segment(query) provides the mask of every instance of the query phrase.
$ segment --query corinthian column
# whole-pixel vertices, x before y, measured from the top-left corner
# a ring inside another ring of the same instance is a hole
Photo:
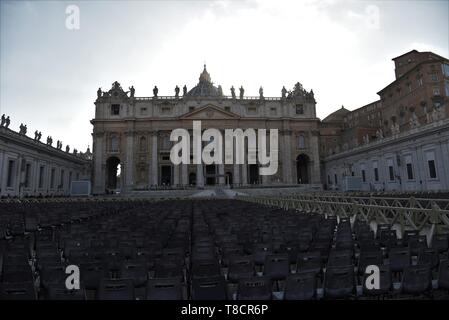
[[[134,136],[135,136],[133,131],[130,131],[126,132],[126,141],[127,139],[126,148],[126,163],[125,167],[126,171],[125,180],[125,189],[128,190],[132,190],[134,186]]]
[[[289,130],[284,130],[282,133],[282,142],[281,147],[284,149],[281,149],[282,156],[283,162],[282,166],[283,168],[283,179],[284,183],[288,184],[292,184],[294,180],[293,181],[292,171],[291,150],[291,131]]]
[[[151,175],[150,180],[152,185],[158,185],[158,135],[157,131],[153,131],[151,134],[151,140],[152,138],[151,147],[151,163],[150,168],[151,166],[150,175]]]
[[[201,164],[197,164],[196,182],[196,186],[200,188],[203,188],[204,186],[204,180],[203,169],[203,165]]]

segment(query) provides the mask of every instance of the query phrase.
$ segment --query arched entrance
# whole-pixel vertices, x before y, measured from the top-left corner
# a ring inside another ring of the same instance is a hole
[[[162,165],[161,168],[161,185],[166,186],[170,186],[172,183],[172,166],[170,165]]]
[[[196,184],[196,173],[192,172],[189,175],[189,185],[191,186],[195,186]]]
[[[226,184],[228,185],[232,185],[233,183],[233,177],[231,172],[226,172]]]
[[[304,154],[300,154],[296,159],[297,179],[297,183],[300,184],[308,184],[310,179],[309,178],[309,164],[310,160],[308,156]]]
[[[121,184],[120,182],[121,174],[121,168],[120,159],[114,156],[109,158],[108,158],[106,162],[106,188],[108,192],[111,192],[119,188]]]
[[[249,167],[249,183],[252,184],[259,184],[259,165],[257,164],[250,164]]]
[[[214,164],[210,164],[212,165],[206,165],[206,184],[209,185],[215,185],[217,184],[216,179],[216,165]]]

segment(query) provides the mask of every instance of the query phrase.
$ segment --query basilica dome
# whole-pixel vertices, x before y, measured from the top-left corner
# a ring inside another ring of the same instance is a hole
[[[219,88],[214,86],[211,80],[210,74],[208,73],[206,69],[206,65],[204,65],[204,69],[200,75],[199,79],[199,83],[187,93],[187,96],[214,96],[212,97],[222,96],[222,92]]]

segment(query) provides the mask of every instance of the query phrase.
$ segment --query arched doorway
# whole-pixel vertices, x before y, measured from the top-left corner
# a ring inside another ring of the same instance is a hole
[[[226,184],[228,185],[232,185],[233,183],[233,177],[231,172],[226,172]]]
[[[308,156],[304,154],[300,154],[296,159],[297,179],[297,183],[300,184],[308,184],[309,182],[309,164],[310,160]]]
[[[214,164],[210,164],[212,165],[206,165],[206,184],[209,185],[216,185],[216,165]]]
[[[191,186],[195,186],[196,184],[196,173],[192,172],[189,175],[189,185]]]
[[[249,183],[252,184],[259,184],[259,165],[257,164],[250,164],[249,167]]]
[[[108,192],[112,192],[120,187],[121,169],[120,159],[114,156],[109,158],[108,158],[106,162],[106,188]]]
[[[161,185],[166,186],[170,186],[172,183],[172,166],[170,165],[162,165],[161,168]]]

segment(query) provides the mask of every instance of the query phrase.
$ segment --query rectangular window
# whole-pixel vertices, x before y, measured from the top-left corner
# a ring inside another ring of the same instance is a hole
[[[411,163],[407,163],[406,166],[407,170],[407,174],[408,180],[412,180],[414,179],[413,176],[413,168]]]
[[[336,185],[338,183],[337,174],[334,174],[334,181]]]
[[[329,174],[327,177],[328,184],[331,184],[331,179]]]
[[[436,171],[435,162],[434,160],[430,160],[428,161],[429,173],[429,177],[435,179],[433,178],[437,178]]]
[[[373,161],[373,167],[374,179],[376,182],[379,181],[378,166],[378,164],[376,160],[374,163]]]
[[[389,177],[390,181],[394,181],[394,170],[393,166],[389,166],[388,169],[389,167]]]
[[[191,106],[189,108],[189,112],[193,112],[195,109],[195,107]]]
[[[119,115],[120,113],[120,104],[112,104],[111,107],[111,115]]]
[[[446,96],[448,96],[449,98],[449,82],[447,79],[445,82],[445,90]]]
[[[76,180],[79,181],[79,173],[76,173]]]
[[[270,111],[270,115],[275,116],[277,113],[277,109],[275,108],[271,108]]]
[[[433,179],[437,178],[436,166],[435,161],[435,155],[433,151],[429,152],[427,152],[426,155],[428,166],[428,170],[429,176],[432,180]]]
[[[230,112],[231,110],[230,106],[225,106],[224,109],[225,111]]]
[[[389,179],[390,181],[394,181],[395,180],[394,177],[394,172],[393,161],[392,159],[388,159],[387,162],[389,174]]]
[[[7,183],[7,187],[13,187],[14,181],[15,161],[13,160],[9,160],[8,162],[8,166]]]
[[[247,110],[247,114],[251,115],[255,115],[257,114],[257,110],[256,107],[248,107]]]
[[[146,107],[142,107],[140,110],[140,114],[143,115],[147,115],[147,108]]]
[[[366,177],[365,170],[363,170],[361,171],[362,175],[362,181],[365,182],[366,182]]]
[[[436,96],[440,95],[440,93],[439,88],[433,88],[433,95]]]
[[[40,166],[39,171],[39,175],[38,188],[43,188],[44,182],[44,172],[45,168],[44,166]]]
[[[442,70],[444,75],[448,77],[449,77],[449,64],[442,64]]]
[[[162,107],[161,112],[163,114],[170,114],[171,112],[171,108],[169,107]]]
[[[300,149],[304,149],[305,147],[305,139],[303,135],[300,135],[298,139],[298,146]]]
[[[69,172],[69,179],[68,181],[69,185],[69,189],[71,187],[72,177],[72,172]]]
[[[55,184],[55,169],[53,168],[51,169],[50,182],[50,188],[53,189]]]
[[[25,167],[25,188],[29,188],[30,187],[31,173],[31,164],[27,163]]]
[[[419,78],[418,81],[418,86],[422,86],[423,84],[422,78]]]
[[[304,108],[302,104],[297,104],[296,107],[296,114],[299,114],[300,115],[304,114]]]
[[[438,81],[438,77],[437,74],[433,73],[432,75],[431,73],[431,80],[435,82]]]

